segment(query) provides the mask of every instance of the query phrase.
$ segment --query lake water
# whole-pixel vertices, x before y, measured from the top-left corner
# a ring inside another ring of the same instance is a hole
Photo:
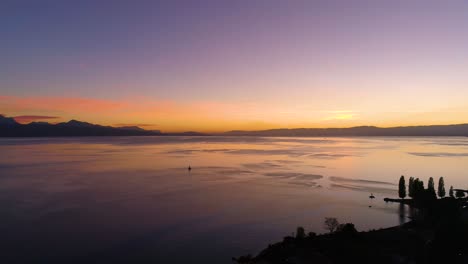
[[[397,205],[383,202],[383,197],[397,197],[397,185],[400,175],[419,177],[427,183],[428,178],[444,176],[447,192],[450,185],[460,188],[468,188],[468,138],[271,138],[249,137],[114,137],[100,138],[0,139],[0,226],[2,263],[151,263],[231,263],[231,257],[258,251],[292,233],[299,224],[307,230],[322,233],[324,217],[335,217],[341,222],[353,222],[359,231],[393,226],[405,221],[408,210]],[[373,201],[367,197],[372,193],[377,197]],[[194,169],[190,172],[186,169],[189,165]]]

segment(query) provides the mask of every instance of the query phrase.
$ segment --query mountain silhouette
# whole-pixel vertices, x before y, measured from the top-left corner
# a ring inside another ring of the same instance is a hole
[[[19,124],[12,118],[8,118],[2,115],[0,115],[0,126],[15,126]]]
[[[137,126],[125,126],[121,127],[117,127],[120,129],[132,131],[146,131],[146,130],[141,128]]]
[[[83,136],[147,136],[162,135],[162,133],[158,131],[149,131],[136,127],[128,128],[130,127],[126,127],[118,128],[120,127],[103,126],[75,120],[56,124],[52,124],[44,122],[34,122],[27,124],[21,124],[17,122],[12,118],[10,118],[0,115],[0,137],[60,137]]]
[[[441,125],[419,126],[393,127],[387,128],[383,128],[372,126],[362,126],[347,128],[308,128],[286,129],[277,129],[254,131],[231,131],[224,133],[224,135],[233,136],[264,136],[293,137],[328,137],[351,136],[468,136],[468,124],[458,124],[456,125]]]

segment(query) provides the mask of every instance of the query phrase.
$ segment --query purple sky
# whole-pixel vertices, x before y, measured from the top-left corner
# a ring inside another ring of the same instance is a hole
[[[395,125],[468,122],[468,1],[458,1],[196,1],[37,1],[5,0],[0,5],[0,113],[12,116],[57,116],[63,119],[75,118],[104,124],[125,123],[155,124],[155,128],[166,130],[217,130],[306,126]],[[80,111],[80,106],[100,111]],[[67,99],[74,103],[63,104]]]

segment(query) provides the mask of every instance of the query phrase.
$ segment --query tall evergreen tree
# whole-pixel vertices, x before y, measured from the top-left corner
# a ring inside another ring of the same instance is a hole
[[[399,184],[399,196],[402,200],[403,199],[406,197],[406,188],[405,179],[403,175],[400,177]]]
[[[449,190],[449,196],[453,198],[454,197],[454,193],[453,186],[451,186]]]
[[[422,195],[424,191],[424,185],[423,181],[422,181],[418,178],[416,178],[413,183],[413,188],[414,198],[416,198],[420,197],[421,193]]]
[[[416,198],[419,186],[419,178],[415,178],[414,180],[412,190],[413,188],[413,198]]]
[[[414,177],[410,177],[409,180],[408,189],[408,193],[409,197],[414,198]]]
[[[445,189],[444,178],[442,177],[439,178],[438,189],[438,196],[441,198],[445,197],[446,193]]]
[[[434,195],[436,194],[435,190],[435,186],[433,177],[430,177],[428,182],[428,186],[427,190],[432,194]]]

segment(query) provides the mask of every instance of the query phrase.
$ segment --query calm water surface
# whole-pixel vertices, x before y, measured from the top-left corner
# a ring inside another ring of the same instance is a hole
[[[239,137],[114,137],[99,138],[0,139],[0,228],[2,261],[9,263],[153,263],[231,263],[231,256],[253,253],[291,233],[301,224],[308,231],[323,232],[323,217],[336,217],[341,222],[353,222],[359,231],[392,226],[406,221],[407,209],[394,204],[386,204],[381,200],[385,197],[395,197],[399,175],[420,177],[427,183],[427,178],[444,176],[447,189],[451,185],[461,188],[468,188],[468,138],[273,138]],[[368,199],[372,192],[378,199]],[[194,169],[190,172],[186,169],[189,164]]]

